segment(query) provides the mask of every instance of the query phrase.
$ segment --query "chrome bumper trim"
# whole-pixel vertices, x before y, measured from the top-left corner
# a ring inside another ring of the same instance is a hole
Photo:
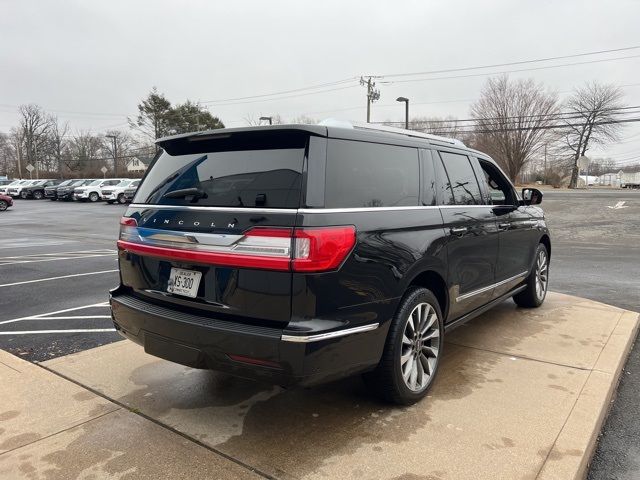
[[[289,335],[283,334],[281,338],[282,341],[299,343],[308,343],[341,337],[373,330],[377,329],[379,327],[379,323],[365,325],[331,332],[312,335]]]

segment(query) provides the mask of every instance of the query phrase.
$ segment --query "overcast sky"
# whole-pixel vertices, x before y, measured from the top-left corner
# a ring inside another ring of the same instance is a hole
[[[35,102],[69,123],[73,130],[90,129],[97,134],[113,127],[126,129],[126,117],[135,115],[137,102],[155,85],[174,104],[189,99],[206,103],[212,113],[220,117],[227,126],[244,126],[248,117],[277,114],[288,120],[303,114],[318,118],[365,119],[365,89],[353,81],[321,88],[322,93],[295,92],[272,99],[223,100],[291,90],[367,75],[385,75],[487,65],[629,47],[640,45],[640,1],[531,0],[527,1],[304,1],[257,0],[253,1],[119,1],[0,0],[0,132],[16,124],[16,106]],[[623,85],[627,105],[640,105],[640,49],[532,64],[445,74],[439,76],[468,75],[461,78],[386,84],[379,82],[381,97],[372,110],[373,121],[403,120],[403,106],[394,100],[399,96],[411,98],[411,115],[468,117],[470,104],[477,98],[487,73],[633,56],[619,60],[510,73],[511,78],[532,78],[564,97],[574,88],[591,79]],[[640,124],[634,123],[624,129],[624,142],[603,153],[624,161],[640,154]]]

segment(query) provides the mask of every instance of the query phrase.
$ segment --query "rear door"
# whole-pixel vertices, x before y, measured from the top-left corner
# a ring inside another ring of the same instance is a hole
[[[143,180],[125,217],[119,244],[119,254],[122,284],[135,295],[180,310],[191,308],[214,313],[216,318],[263,325],[281,326],[289,322],[291,311],[291,238],[301,197],[303,170],[310,133],[294,130],[263,131],[213,135],[209,138],[179,139],[161,144],[165,150],[156,160]]]
[[[489,302],[492,298],[498,249],[498,234],[494,212],[490,205],[486,205],[470,159],[467,155],[450,151],[435,152],[434,166],[436,173],[436,190],[447,236],[448,279],[450,300],[449,321],[457,318]]]

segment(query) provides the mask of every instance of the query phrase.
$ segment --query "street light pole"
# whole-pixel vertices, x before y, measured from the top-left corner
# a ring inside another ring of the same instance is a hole
[[[405,104],[405,129],[409,130],[409,99],[405,97],[398,97],[397,100],[399,102],[404,102]]]
[[[106,138],[111,138],[112,140],[113,147],[114,165],[114,177],[117,177],[117,139],[116,135],[105,135]]]
[[[261,121],[268,121],[270,126],[271,124],[272,126],[272,117],[270,116],[263,116],[258,119]]]

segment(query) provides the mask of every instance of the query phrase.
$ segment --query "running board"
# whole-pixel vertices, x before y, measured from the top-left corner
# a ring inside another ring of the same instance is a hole
[[[445,333],[450,331],[485,312],[500,303],[501,303],[511,297],[525,289],[527,285],[525,284],[510,291],[502,296],[495,299],[483,306],[445,325]]]

